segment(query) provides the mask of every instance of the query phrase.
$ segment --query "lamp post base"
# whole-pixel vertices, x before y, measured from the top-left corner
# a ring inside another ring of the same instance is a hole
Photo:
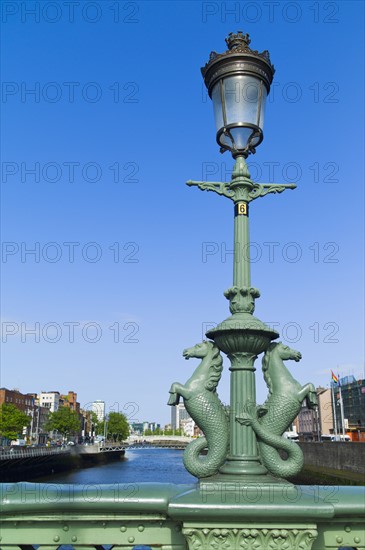
[[[228,456],[226,462],[220,467],[219,472],[224,475],[245,476],[263,476],[266,478],[268,471],[260,462],[258,457],[252,457],[250,461],[250,459],[243,459],[238,457],[234,457]]]
[[[238,420],[252,408],[256,409],[255,369],[254,364],[258,354],[266,350],[272,340],[278,337],[278,333],[272,330],[249,312],[237,312],[206,334],[208,338],[212,338],[220,350],[226,353],[231,363],[230,369],[231,373],[230,434],[230,450],[225,463],[220,467],[219,472],[224,475],[247,476],[261,476],[265,478],[268,472],[266,468],[260,461],[255,433],[251,426],[242,425]]]
[[[248,489],[260,488],[260,491],[264,491],[268,492],[276,490],[279,487],[295,487],[292,483],[282,478],[273,477],[264,467],[264,472],[260,472],[255,475],[252,470],[246,474],[241,472],[237,473],[227,471],[223,473],[220,472],[212,476],[198,480],[200,489],[206,488],[207,490],[213,486],[218,490],[222,490],[223,489],[229,491]]]

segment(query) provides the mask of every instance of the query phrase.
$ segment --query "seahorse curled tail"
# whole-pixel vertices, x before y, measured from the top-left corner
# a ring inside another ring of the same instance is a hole
[[[258,442],[263,463],[273,475],[281,477],[290,477],[296,475],[302,469],[304,461],[303,454],[299,446],[294,442],[265,430],[261,425],[257,419],[251,418],[251,424],[259,440]],[[288,455],[287,459],[283,459],[279,454],[278,449],[285,451]]]
[[[229,442],[229,421],[225,410],[219,399],[215,393],[205,392],[204,394],[200,394],[186,401],[186,408],[189,414],[201,428],[205,435],[190,443],[187,447],[184,453],[184,464],[187,470],[193,475],[199,478],[207,477],[216,473],[225,460],[227,454]],[[208,447],[208,451],[206,455],[200,455],[201,451]]]

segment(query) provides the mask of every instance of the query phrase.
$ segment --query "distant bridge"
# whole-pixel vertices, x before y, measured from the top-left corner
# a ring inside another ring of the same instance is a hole
[[[126,450],[131,449],[143,449],[145,450],[153,448],[166,448],[178,450],[182,450],[186,448],[187,444],[188,443],[176,442],[169,442],[159,441],[161,442],[147,443],[136,443],[126,446]]]
[[[148,449],[152,447],[155,448],[165,448],[181,450],[186,448],[186,447],[193,439],[189,437],[183,436],[148,436],[144,437],[135,438],[131,437],[126,445],[126,449]]]

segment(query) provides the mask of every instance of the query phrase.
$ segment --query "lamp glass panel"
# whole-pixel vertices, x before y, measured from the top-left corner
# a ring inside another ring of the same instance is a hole
[[[236,149],[243,150],[247,145],[249,141],[251,134],[255,131],[251,128],[243,127],[235,127],[237,128],[232,128],[230,129],[230,133],[234,141],[234,144],[230,139],[230,146],[234,145],[235,150]]]
[[[260,121],[259,126],[262,130],[263,129],[264,123],[265,113],[265,109],[267,97],[267,90],[265,85],[263,85],[262,88],[262,98],[260,114]]]
[[[257,117],[259,97],[260,87],[260,80],[251,76],[245,75],[235,75],[224,79],[223,85],[227,120],[227,125],[239,122],[253,124],[257,124]]]
[[[228,125],[236,125],[236,123],[258,125],[261,129],[263,128],[265,107],[267,96],[267,88],[261,83],[260,79],[247,75],[237,75],[228,77],[223,80],[224,104],[226,120],[224,120],[221,92],[221,81],[217,82],[212,91],[212,97],[216,127],[217,132]],[[231,128],[230,133],[234,141],[234,143],[229,135],[222,134],[220,138],[221,144],[238,149],[243,149],[247,146],[249,142],[254,146],[258,143],[260,137],[252,137],[255,133],[253,129],[243,126]],[[258,113],[260,97],[260,86],[262,90],[260,116],[258,121]]]
[[[216,126],[216,130],[217,132],[224,126],[222,106],[221,95],[220,81],[218,81],[213,88],[212,93],[212,97],[214,113],[215,122]]]

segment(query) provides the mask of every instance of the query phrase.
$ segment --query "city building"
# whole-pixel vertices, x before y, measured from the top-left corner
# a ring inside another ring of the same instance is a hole
[[[68,391],[68,394],[62,395],[61,393],[60,397],[59,408],[62,407],[68,408],[77,414],[79,418],[80,424],[80,431],[76,434],[79,442],[81,442],[87,438],[89,441],[89,436],[86,432],[85,427],[85,418],[83,413],[80,408],[80,404],[77,400],[77,393],[73,391]]]
[[[81,435],[82,441],[89,442],[93,439],[96,434],[95,431],[95,426],[93,422],[93,418],[92,413],[94,411],[88,410],[80,409],[81,427]]]
[[[195,428],[196,424],[192,418],[188,418],[190,419],[185,419],[180,421],[180,426],[184,435],[190,437],[194,437],[195,433]]]
[[[16,406],[20,410],[24,412],[29,415],[33,409],[34,403],[34,398],[33,394],[23,394],[17,389],[10,390],[4,387],[0,389],[0,407],[3,403],[8,404],[12,404]]]
[[[0,388],[0,407],[3,403],[12,404],[32,418],[29,426],[23,428],[23,436],[29,438],[30,442],[45,443],[48,435],[45,429],[45,426],[48,420],[50,409],[45,407],[40,406],[37,394],[33,393],[23,394],[17,389],[9,390],[5,388]]]
[[[61,395],[60,398],[60,407],[61,405],[61,399],[62,401],[62,406],[67,407],[76,412],[79,414],[80,412],[80,404],[77,400],[77,393],[73,391],[69,391],[67,395]]]
[[[91,409],[97,416],[98,422],[102,422],[104,420],[105,416],[105,402],[101,400],[97,400],[92,403],[92,409]]]
[[[317,388],[318,406],[318,410],[320,426],[320,435],[333,433],[333,420],[332,403],[331,388]]]
[[[328,434],[332,433],[333,427],[333,420],[331,398],[331,390],[328,388],[318,387],[316,390],[318,402],[318,409],[311,409],[307,407],[306,399],[302,404],[301,409],[295,423],[296,428],[300,441],[320,441],[322,434]]]
[[[59,409],[60,403],[60,393],[57,391],[42,392],[39,395],[39,402],[40,406],[49,409],[50,412],[55,412]]]
[[[181,422],[181,421],[190,420],[191,418],[186,409],[183,403],[179,404],[171,407],[171,424],[172,430],[182,429]]]
[[[316,389],[318,400],[318,410],[309,409],[304,401],[296,421],[299,438],[303,441],[320,441],[323,435],[329,436],[337,431],[337,435],[347,435],[354,441],[365,441],[365,379],[356,380],[353,375],[339,379],[339,384],[335,383],[331,383],[331,388],[324,388],[320,387]],[[341,412],[341,396],[343,405]]]
[[[340,379],[338,384],[333,384],[333,389],[335,401],[335,413],[338,433],[342,433],[343,429],[342,424],[342,418],[340,402],[341,396],[343,404],[343,416],[345,431],[353,441],[365,441],[365,379],[356,380],[352,375]]]
[[[307,404],[305,399],[302,404],[301,409],[298,415],[298,436],[301,441],[313,441],[318,439],[317,426],[315,410],[308,408]]]

